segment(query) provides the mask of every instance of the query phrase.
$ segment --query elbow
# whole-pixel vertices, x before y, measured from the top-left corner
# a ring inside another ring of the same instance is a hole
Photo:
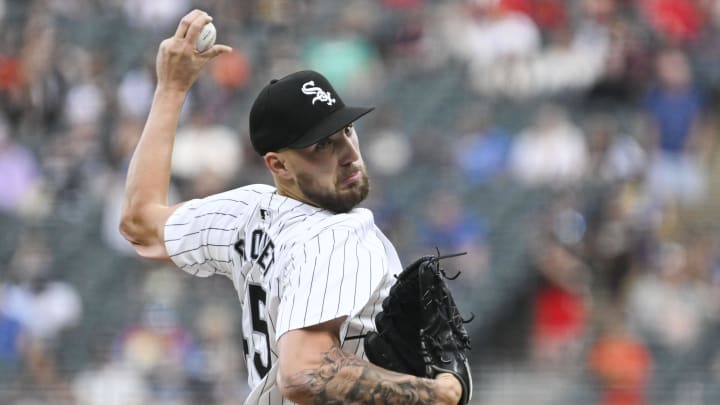
[[[301,384],[299,384],[293,376],[284,373],[282,367],[278,371],[277,377],[277,381],[278,387],[282,397],[293,402],[297,403],[301,403],[301,398],[306,396],[302,394],[303,388]]]
[[[142,253],[143,239],[142,225],[137,219],[123,213],[118,228],[119,233],[129,242],[137,254],[144,257]]]
[[[165,223],[174,210],[181,205],[179,204],[173,207],[169,207],[165,205],[145,202],[140,203],[127,199],[123,207],[118,227],[120,234],[131,243],[136,253],[142,257],[150,259],[170,260],[165,247],[164,236],[164,227]]]
[[[123,212],[118,228],[120,233],[132,246],[136,253],[141,257],[149,259],[166,259],[166,253],[162,245],[155,236],[151,227],[137,215],[133,215]]]
[[[131,213],[124,209],[121,215],[121,218],[118,227],[119,232],[125,239],[134,244],[138,243],[139,239],[141,224],[136,215],[132,215]]]
[[[121,221],[119,228],[121,234],[132,246],[136,254],[143,258],[148,259],[170,261],[169,257],[163,243],[160,241],[153,242],[141,231],[142,227],[134,222]]]
[[[118,229],[121,235],[127,240],[134,245],[145,245],[154,241],[155,231],[153,228],[153,215],[154,208],[151,204],[143,203],[133,199],[126,199],[122,207]]]
[[[287,400],[297,404],[301,404],[310,403],[307,401],[303,401],[303,399],[308,397],[298,390],[294,388],[290,388],[281,385],[279,388],[282,397]]]
[[[279,390],[283,398],[298,404],[310,404],[317,393],[313,391],[314,386],[308,376],[307,376],[302,373],[289,373],[280,366],[277,376],[277,382]]]
[[[359,369],[348,356],[341,351],[338,337],[340,324],[346,319],[342,317],[321,324],[299,329],[291,330],[281,335],[278,340],[277,386],[283,397],[301,404],[312,403],[318,400],[338,403],[342,402],[342,396],[349,380],[357,379]]]

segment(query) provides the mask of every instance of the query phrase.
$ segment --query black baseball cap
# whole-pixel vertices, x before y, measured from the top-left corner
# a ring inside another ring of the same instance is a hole
[[[327,79],[317,71],[305,70],[293,73],[280,79],[274,79],[264,87],[255,100],[250,111],[249,121],[251,142],[254,148],[261,156],[271,151],[277,151],[284,148],[305,148],[339,131],[364,115],[372,111],[375,107],[352,107],[346,106]]]

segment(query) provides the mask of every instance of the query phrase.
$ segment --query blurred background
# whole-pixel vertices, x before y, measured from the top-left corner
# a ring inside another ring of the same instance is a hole
[[[449,272],[462,269],[460,280],[451,283],[463,312],[476,318],[467,325],[473,341],[472,361],[476,404],[720,404],[720,163],[717,144],[720,130],[720,0],[243,0],[0,0],[0,404],[237,404],[248,394],[239,327],[239,304],[233,286],[223,278],[195,279],[169,266],[137,259],[116,231],[127,164],[146,117],[154,89],[154,59],[159,42],[173,33],[180,17],[196,6],[214,15],[219,41],[235,49],[208,65],[187,100],[177,138],[173,169],[173,200],[179,201],[250,183],[272,181],[248,140],[247,116],[252,99],[269,80],[306,67],[325,73],[348,104],[376,105],[378,109],[356,124],[373,185],[367,203],[407,264],[420,254],[470,252],[445,264]]]

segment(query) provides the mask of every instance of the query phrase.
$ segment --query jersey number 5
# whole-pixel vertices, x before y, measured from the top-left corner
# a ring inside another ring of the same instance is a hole
[[[264,361],[261,357],[261,352],[255,348],[253,355],[253,363],[258,374],[262,378],[269,372],[271,363],[270,352],[270,345],[268,333],[268,327],[266,321],[260,318],[260,303],[266,306],[266,293],[260,285],[250,284],[248,286],[252,326],[252,334],[258,333],[264,337],[266,348],[266,355]],[[245,348],[249,347],[246,341]],[[246,348],[246,354],[249,354]]]

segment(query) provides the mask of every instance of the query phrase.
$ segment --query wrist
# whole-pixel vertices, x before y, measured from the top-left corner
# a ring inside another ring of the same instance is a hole
[[[449,373],[440,373],[435,379],[437,386],[437,397],[440,403],[455,405],[458,404],[462,396],[462,386],[457,377]]]
[[[166,85],[158,84],[155,91],[154,98],[156,99],[160,98],[167,102],[168,101],[177,103],[181,105],[183,104],[187,95],[189,91]]]

